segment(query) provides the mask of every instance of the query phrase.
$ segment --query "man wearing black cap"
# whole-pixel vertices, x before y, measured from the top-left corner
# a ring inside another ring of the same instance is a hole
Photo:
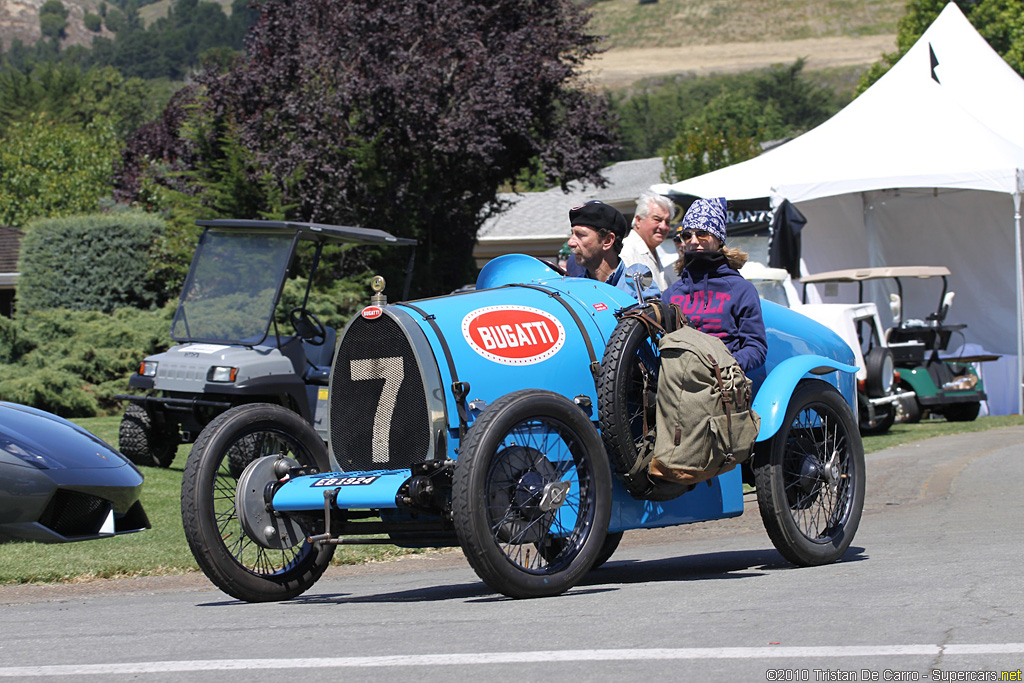
[[[602,202],[594,200],[569,211],[570,223],[572,227],[568,245],[576,262],[586,269],[586,277],[607,283],[632,293],[630,282],[623,276],[625,265],[618,256],[622,246],[622,242],[629,229],[625,219],[619,211]]]

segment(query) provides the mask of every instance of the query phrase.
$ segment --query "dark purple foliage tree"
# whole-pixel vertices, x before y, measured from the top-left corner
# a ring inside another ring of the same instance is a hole
[[[576,77],[579,65],[595,51],[597,38],[585,32],[586,14],[574,0],[266,0],[262,17],[248,38],[248,58],[225,73],[201,76],[203,117],[221,123],[207,130],[230,130],[255,161],[252,168],[271,173],[297,219],[377,227],[421,240],[416,267],[419,294],[446,292],[465,283],[473,276],[472,250],[478,225],[495,206],[496,190],[525,169],[562,185],[575,178],[600,183],[599,169],[616,148],[605,99],[579,88]]]

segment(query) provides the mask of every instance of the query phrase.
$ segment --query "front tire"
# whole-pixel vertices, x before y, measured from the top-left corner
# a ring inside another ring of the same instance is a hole
[[[119,450],[135,465],[168,468],[174,460],[180,440],[177,428],[173,425],[160,428],[155,425],[153,418],[144,406],[133,403],[128,403],[119,428]]]
[[[330,465],[325,445],[312,427],[297,414],[282,407],[269,404],[249,404],[231,409],[217,417],[201,432],[187,460],[182,482],[181,500],[182,520],[188,544],[199,566],[215,585],[230,596],[249,602],[284,601],[303,593],[317,581],[330,563],[335,547],[329,544],[315,546],[304,540],[298,545],[284,550],[268,550],[246,535],[235,510],[238,463],[269,455],[280,455],[293,458],[304,466],[326,471]]]
[[[515,599],[561,594],[576,584],[594,564],[602,550],[610,518],[611,498],[611,474],[600,438],[588,417],[571,401],[550,391],[522,390],[505,395],[493,403],[472,426],[462,444],[453,481],[454,526],[465,556],[480,578],[493,589]]]
[[[783,425],[767,445],[767,450],[756,455],[754,467],[758,504],[765,528],[774,545],[784,558],[799,566],[812,566],[830,563],[839,559],[852,542],[861,518],[865,491],[865,466],[863,448],[851,408],[835,388],[821,381],[809,381],[799,386],[791,397]]]

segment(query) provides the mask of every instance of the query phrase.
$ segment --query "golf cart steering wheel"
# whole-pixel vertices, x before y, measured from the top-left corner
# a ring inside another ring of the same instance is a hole
[[[319,346],[325,343],[327,335],[326,328],[313,313],[300,306],[292,309],[289,313],[289,319],[298,336],[304,341],[313,346]]]

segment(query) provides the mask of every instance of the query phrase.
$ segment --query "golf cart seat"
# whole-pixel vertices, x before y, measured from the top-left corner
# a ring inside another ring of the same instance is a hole
[[[923,345],[925,350],[945,350],[949,343],[951,334],[965,328],[964,324],[952,325],[937,324],[911,325],[905,324],[888,330],[887,337],[890,344],[915,343]]]

